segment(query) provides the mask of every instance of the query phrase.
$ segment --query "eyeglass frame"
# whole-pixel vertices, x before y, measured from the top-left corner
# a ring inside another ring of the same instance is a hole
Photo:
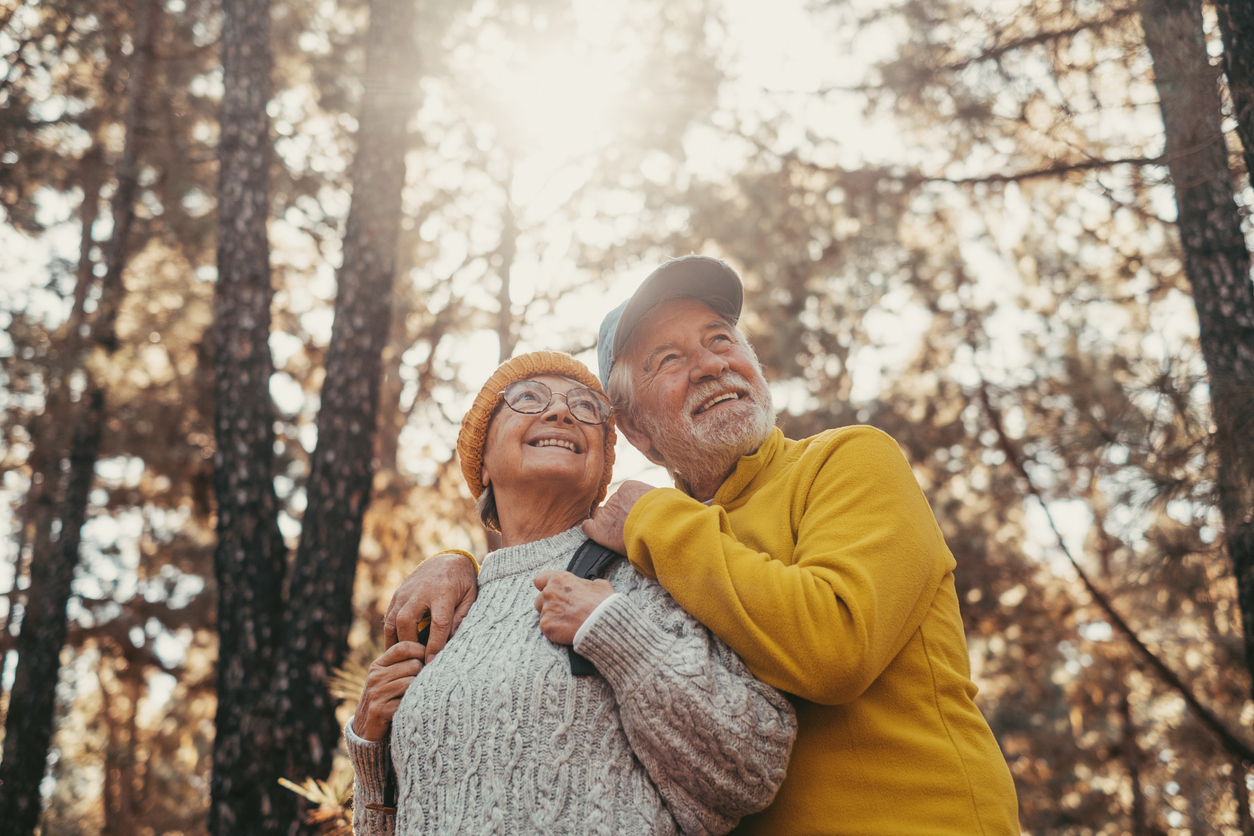
[[[556,396],[561,396],[566,404],[568,413],[581,423],[591,426],[601,426],[607,423],[613,414],[613,407],[603,395],[590,387],[581,385],[575,386],[563,393],[555,392],[546,384],[540,381],[526,378],[509,382],[498,394],[501,398],[502,403],[516,413],[526,415],[539,415],[547,411]],[[535,412],[525,412],[510,404],[505,396],[509,388],[519,384],[529,384],[541,387],[549,393],[549,399],[542,407]],[[604,405],[605,409],[604,416],[600,421],[592,422],[582,419],[570,408],[568,398],[569,393],[578,389],[588,392],[597,403]]]

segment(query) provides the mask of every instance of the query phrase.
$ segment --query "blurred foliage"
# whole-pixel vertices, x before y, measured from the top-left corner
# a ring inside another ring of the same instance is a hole
[[[352,836],[352,808],[351,804],[353,775],[351,768],[342,763],[327,780],[306,779],[305,783],[298,785],[286,779],[280,779],[280,784],[318,806],[307,813],[306,822],[317,826],[318,836]]]
[[[831,87],[760,90],[734,72],[731,11],[702,1],[631,0],[603,49],[623,52],[621,96],[565,162],[545,162],[546,135],[521,117],[504,84],[577,39],[569,4],[422,1],[420,32],[447,32],[422,43],[422,106],[413,118],[394,316],[376,450],[378,465],[355,588],[357,620],[336,696],[348,701],[374,654],[390,593],[423,557],[447,546],[486,551],[453,455],[457,419],[504,346],[587,350],[614,278],[690,250],[726,257],[747,280],[746,326],[766,368],[786,431],[794,436],[861,421],[884,428],[902,443],[953,551],[979,702],[1002,744],[1019,789],[1023,830],[1031,834],[1240,833],[1249,776],[1135,651],[1078,581],[1043,513],[1048,507],[1072,554],[1138,636],[1230,730],[1254,739],[1233,582],[1219,545],[1206,381],[1162,167],[1162,125],[1134,5],[1058,0],[1032,4],[937,0],[891,3],[832,2],[811,11],[831,48]],[[43,833],[202,833],[207,802],[214,659],[208,350],[203,341],[210,310],[217,94],[216,9],[200,0],[165,0],[144,134],[144,189],[109,387],[109,417],[71,614]],[[3,551],[0,651],[10,672],[27,571],[23,506],[44,398],[81,257],[98,270],[118,145],[132,2],[0,2],[0,251],[19,240],[31,256],[0,253],[0,460],[12,534]],[[297,0],[275,6],[273,244],[279,519],[291,546],[298,534],[345,216],[366,9],[360,0]],[[346,784],[302,785],[339,828]],[[1040,502],[1008,460],[992,418],[998,418],[1022,456]],[[848,56],[861,56],[860,78],[842,74]],[[861,140],[855,122],[891,126]],[[83,217],[95,220],[84,252],[78,247]]]

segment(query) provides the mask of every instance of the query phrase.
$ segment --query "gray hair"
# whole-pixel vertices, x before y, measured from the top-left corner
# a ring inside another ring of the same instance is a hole
[[[487,484],[475,502],[475,510],[484,526],[499,533],[501,529],[497,505],[492,484]],[[487,431],[496,417],[505,408],[504,399],[499,399],[491,412],[485,425],[483,448],[480,452],[481,461],[486,453]]]
[[[492,530],[500,532],[500,522],[493,487],[490,483],[484,489],[476,501],[475,509],[483,525]]]

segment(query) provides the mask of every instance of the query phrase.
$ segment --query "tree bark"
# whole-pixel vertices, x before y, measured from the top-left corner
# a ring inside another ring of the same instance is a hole
[[[220,120],[218,202],[217,281],[214,304],[215,443],[214,490],[217,503],[217,541],[213,562],[218,589],[217,703],[209,828],[217,836],[276,833],[275,803],[282,793],[273,748],[274,718],[270,694],[281,615],[285,546],[276,521],[279,505],[274,488],[274,410],[268,386],[274,369],[269,347],[272,293],[267,226],[271,141],[266,107],[271,94],[273,61],[270,40],[270,0],[224,0],[221,43],[224,87]]]
[[[6,723],[3,761],[0,765],[3,793],[0,797],[0,833],[4,836],[28,836],[34,832],[42,808],[39,786],[43,778],[53,727],[61,652],[68,628],[66,609],[78,555],[82,525],[100,443],[104,397],[100,389],[93,389],[86,398],[86,409],[77,425],[64,492],[64,506],[78,513],[63,517],[59,534],[53,536],[54,547],[49,559],[32,563],[29,595],[16,645],[19,657]]]
[[[38,823],[42,802],[39,790],[52,737],[61,651],[68,629],[66,608],[69,600],[104,425],[105,383],[87,366],[88,352],[101,351],[101,365],[117,349],[116,320],[125,293],[123,275],[129,255],[129,238],[138,186],[138,127],[157,14],[156,0],[144,0],[137,6],[123,150],[116,169],[117,186],[112,203],[113,228],[99,302],[86,339],[81,338],[81,295],[85,297],[82,274],[64,341],[56,385],[50,389],[43,441],[53,446],[44,452],[43,478],[33,485],[35,531],[24,615],[16,643],[18,663],[5,722],[4,754],[0,766],[0,836],[30,836]],[[69,390],[74,371],[87,368],[89,384],[80,404],[72,403]],[[97,182],[84,183],[83,224],[94,223]],[[64,449],[64,435],[50,424],[64,421],[69,429],[69,451]],[[80,271],[91,260],[80,254]],[[90,226],[81,237],[89,246]],[[63,459],[69,465],[62,474],[59,466]]]
[[[1137,741],[1128,698],[1126,676],[1121,678],[1120,684],[1126,689],[1120,694],[1119,710],[1121,721],[1121,739],[1119,750],[1129,777],[1132,799],[1129,813],[1131,821],[1129,831],[1132,836],[1148,836],[1145,795],[1142,783],[1142,770],[1143,754]]]
[[[286,777],[299,782],[308,776],[326,777],[340,732],[325,681],[332,669],[342,664],[352,620],[352,596],[364,513],[370,500],[374,467],[372,461],[383,354],[389,336],[395,255],[400,229],[402,192],[405,180],[406,124],[416,109],[418,70],[414,57],[414,5],[412,0],[371,0],[366,75],[357,147],[351,171],[353,192],[338,280],[336,308],[321,397],[317,446],[312,458],[301,538],[290,581],[276,685]],[[296,794],[288,794],[283,826],[291,831],[301,826]]]
[[[1254,423],[1254,288],[1250,276],[1250,258],[1241,229],[1223,132],[1216,71],[1208,61],[1200,0],[1140,0],[1139,5],[1147,45],[1151,54],[1165,128],[1168,169],[1175,188],[1184,265],[1192,287],[1199,323],[1201,351],[1208,367],[1218,478],[1218,502],[1224,522],[1224,539],[1235,573],[1243,625],[1245,658],[1254,694]]]
[[[1224,46],[1224,67],[1233,104],[1233,113],[1237,126],[1237,132],[1243,146],[1247,175],[1254,176],[1254,6],[1246,0],[1216,0],[1217,15]]]
[[[518,230],[513,207],[508,197],[510,184],[508,178],[503,186],[506,196],[506,203],[503,214],[501,239],[498,251],[501,261],[498,271],[500,279],[498,294],[498,323],[497,327],[499,351],[498,362],[503,363],[511,358],[515,347],[516,339],[511,299],[511,288],[512,268],[516,254]]]

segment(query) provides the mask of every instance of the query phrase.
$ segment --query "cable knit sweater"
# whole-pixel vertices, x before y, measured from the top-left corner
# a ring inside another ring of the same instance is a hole
[[[394,718],[390,744],[365,742],[346,728],[349,753],[356,772],[354,833],[378,836],[433,834],[724,834],[744,815],[767,807],[782,782],[796,729],[794,709],[780,693],[755,679],[735,654],[686,613],[655,582],[642,578],[623,560],[605,575],[619,592],[580,640],[579,651],[594,663],[603,676],[572,677],[567,648],[548,641],[539,630],[532,577],[542,569],[563,569],[586,538],[578,527],[554,537],[493,552],[482,566],[477,601],[444,652],[413,681]],[[389,748],[400,788],[395,817],[365,809],[368,803],[382,801]]]

